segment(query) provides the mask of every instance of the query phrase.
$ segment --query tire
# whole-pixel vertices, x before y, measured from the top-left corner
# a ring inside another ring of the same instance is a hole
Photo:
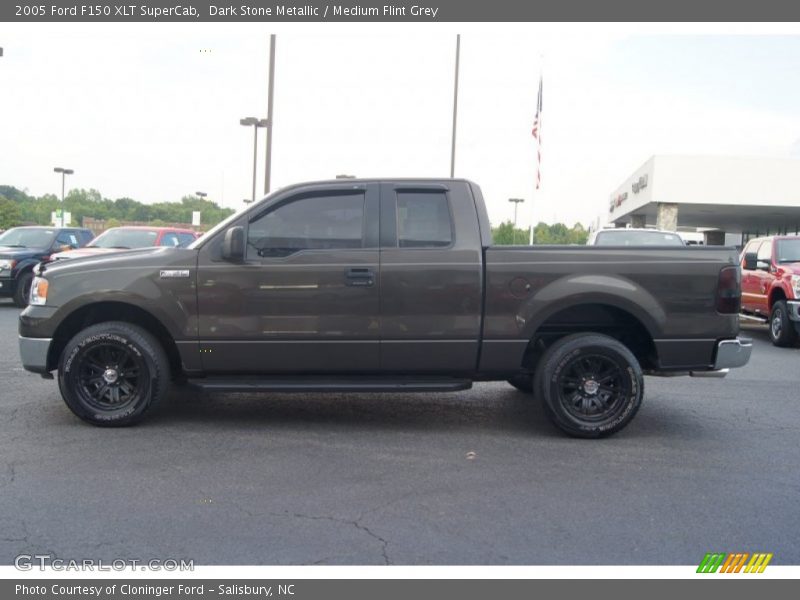
[[[797,333],[789,317],[788,309],[784,300],[778,300],[773,305],[770,316],[769,325],[769,333],[771,341],[775,346],[786,347],[794,345],[797,338]]]
[[[124,322],[105,322],[88,327],[77,334],[68,342],[60,357],[58,373],[58,384],[63,399],[73,413],[86,422],[99,426],[126,426],[136,423],[166,395],[170,380],[169,363],[165,352],[155,337],[140,327]]]
[[[608,336],[594,333],[582,333],[567,336],[558,340],[545,352],[538,365],[534,381],[535,392],[541,396],[547,415],[556,427],[571,436],[585,438],[596,438],[608,436],[621,430],[632,420],[641,405],[644,391],[644,382],[641,368],[636,358],[622,343]]]
[[[519,374],[507,380],[509,384],[518,390],[522,392],[530,394],[533,393],[533,377],[528,374]]]
[[[13,297],[13,301],[14,305],[20,308],[24,308],[28,305],[30,290],[33,278],[33,273],[29,271],[28,272],[21,274],[17,280],[16,287]]]

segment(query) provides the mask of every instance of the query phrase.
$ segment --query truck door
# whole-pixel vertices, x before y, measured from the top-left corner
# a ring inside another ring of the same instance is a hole
[[[380,295],[381,369],[388,372],[411,373],[433,373],[474,372],[477,363],[482,305],[482,252],[474,203],[465,182],[454,182],[446,184],[397,184],[385,183],[381,185],[381,204]]]
[[[749,241],[742,253],[742,307],[748,311],[755,311],[758,306],[758,299],[760,284],[755,270],[751,270],[745,269],[745,265],[744,256],[749,253],[757,253],[761,243],[757,241]]]
[[[772,254],[773,240],[770,239],[763,242],[757,252],[757,270],[752,273],[755,280],[754,289],[755,307],[757,311],[766,316],[770,315],[768,297],[771,286],[775,278],[772,265]]]
[[[240,223],[245,229],[245,260],[239,264],[224,261],[211,244],[203,247],[198,259],[199,352],[204,370],[211,372],[301,373],[334,373],[371,371],[379,369],[378,184],[316,186],[288,193]]]

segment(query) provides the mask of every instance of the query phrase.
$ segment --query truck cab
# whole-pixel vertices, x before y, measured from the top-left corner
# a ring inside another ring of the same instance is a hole
[[[771,236],[749,240],[740,257],[742,272],[742,311],[745,316],[758,318],[769,323],[769,332],[772,343],[777,346],[793,346],[800,335],[800,236]]]

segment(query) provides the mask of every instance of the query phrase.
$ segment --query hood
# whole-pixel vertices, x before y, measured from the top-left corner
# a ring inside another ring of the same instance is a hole
[[[780,263],[780,268],[789,273],[796,275],[800,275],[800,261],[796,262],[786,263]]]
[[[93,253],[87,255],[75,256],[68,260],[59,260],[55,259],[46,263],[40,263],[40,273],[45,273],[54,276],[61,274],[88,272],[104,269],[114,269],[118,267],[127,267],[138,266],[147,267],[170,263],[173,259],[173,254],[179,252],[186,252],[186,249],[167,247],[149,247],[140,249],[122,250],[118,249],[109,252]],[[188,252],[192,254],[198,252],[194,250]],[[68,253],[80,252],[79,249]]]
[[[18,259],[25,258],[46,253],[46,249],[42,248],[23,248],[0,246],[0,259]]]
[[[52,255],[52,260],[70,259],[101,255],[113,253],[126,252],[130,251],[129,249],[115,248],[87,247],[77,249],[64,251],[56,253]]]

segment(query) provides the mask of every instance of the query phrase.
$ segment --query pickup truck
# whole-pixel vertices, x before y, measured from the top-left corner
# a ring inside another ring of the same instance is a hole
[[[12,228],[0,235],[0,297],[10,297],[16,306],[23,307],[27,305],[33,274],[33,268],[40,261],[49,259],[52,254],[82,247],[92,240],[93,234],[89,229],[36,226],[23,226]]]
[[[40,266],[31,291],[31,305],[20,314],[20,351],[24,368],[50,378],[55,369],[62,398],[77,417],[96,425],[127,425],[138,421],[166,395],[170,380],[216,392],[344,391],[349,392],[453,392],[469,388],[476,381],[504,380],[541,399],[552,422],[570,436],[602,437],[628,425],[643,401],[644,373],[720,375],[749,361],[751,341],[739,337],[740,268],[733,248],[575,246],[493,247],[489,220],[480,187],[465,179],[347,180],[299,184],[281,189],[222,222],[187,248],[151,248],[100,257],[54,262]]]
[[[772,343],[777,346],[793,346],[800,335],[800,236],[772,236],[753,239],[748,242],[741,256],[742,278],[742,312],[744,316],[763,320],[769,322],[769,333]]]

